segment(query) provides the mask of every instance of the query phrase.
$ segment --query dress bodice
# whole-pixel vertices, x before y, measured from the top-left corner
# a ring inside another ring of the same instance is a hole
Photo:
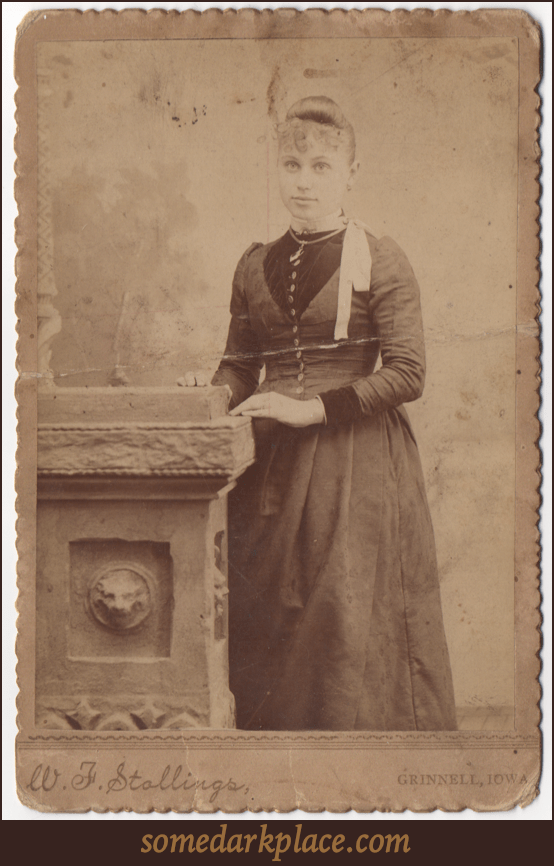
[[[287,262],[284,269],[285,289],[286,307],[278,302],[270,290],[264,271],[264,263],[267,251],[262,247],[252,253],[245,291],[251,326],[256,335],[266,365],[266,378],[262,390],[270,389],[301,399],[309,399],[324,390],[350,384],[373,371],[379,352],[379,339],[373,331],[367,293],[353,292],[348,341],[335,342],[334,333],[337,310],[339,279],[339,266],[311,298],[304,309],[296,310],[296,296],[290,288],[297,285],[302,263],[294,265]]]
[[[369,291],[352,291],[347,340],[335,340],[340,272],[340,249],[335,270],[330,269],[321,287],[313,274],[305,309],[295,301],[299,271],[288,255],[278,266],[283,282],[280,295],[269,284],[264,265],[279,241],[268,244],[254,244],[243,254],[235,272],[231,303],[231,322],[225,354],[213,380],[213,384],[229,384],[233,393],[233,405],[240,403],[257,390],[273,390],[301,401],[319,396],[324,404],[328,423],[342,423],[419,398],[423,389],[425,360],[418,284],[406,256],[390,237],[378,240],[367,232],[367,239],[372,261]],[[259,385],[260,371],[265,364],[267,378]],[[383,367],[374,370],[380,352]]]

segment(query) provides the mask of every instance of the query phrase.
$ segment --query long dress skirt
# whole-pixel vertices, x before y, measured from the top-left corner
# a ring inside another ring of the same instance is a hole
[[[456,728],[453,688],[442,617],[434,539],[418,451],[405,411],[401,406],[334,429],[319,425],[298,429],[270,423],[259,440],[258,461],[243,477],[230,502],[230,680],[237,704],[237,727],[258,730],[451,730]]]

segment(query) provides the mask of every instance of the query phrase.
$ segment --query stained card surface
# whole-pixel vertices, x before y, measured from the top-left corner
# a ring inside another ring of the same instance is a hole
[[[538,453],[538,100],[540,29],[524,11],[314,11],[31,13],[21,24],[16,48],[19,368],[19,679],[18,790],[24,804],[43,811],[192,810],[503,810],[535,799],[540,771],[539,712]]]

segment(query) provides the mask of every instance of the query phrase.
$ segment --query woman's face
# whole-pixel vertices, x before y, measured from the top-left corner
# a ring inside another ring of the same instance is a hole
[[[351,184],[358,168],[358,163],[349,164],[348,147],[340,146],[335,149],[308,135],[304,141],[307,145],[307,150],[299,151],[295,145],[287,148],[281,147],[279,152],[278,167],[280,191],[283,202],[292,215],[303,220],[315,220],[340,210],[347,186]]]

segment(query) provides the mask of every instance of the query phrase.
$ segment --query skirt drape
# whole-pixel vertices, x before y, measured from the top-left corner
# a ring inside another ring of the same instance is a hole
[[[341,427],[314,426],[298,429],[258,421],[258,458],[230,497],[230,681],[237,705],[238,728],[272,730],[450,730],[456,728],[452,680],[443,624],[434,540],[418,451],[403,408],[380,413]]]

